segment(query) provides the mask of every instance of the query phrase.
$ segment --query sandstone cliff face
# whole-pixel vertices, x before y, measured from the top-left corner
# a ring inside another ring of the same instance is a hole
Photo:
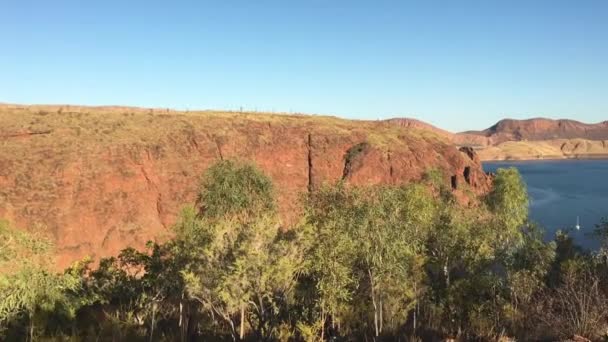
[[[326,183],[333,183],[341,179],[353,184],[397,184],[420,179],[426,170],[437,168],[443,171],[448,183],[452,178],[459,185],[455,192],[463,198],[465,190],[480,193],[488,190],[489,180],[482,171],[479,160],[472,151],[458,151],[447,139],[423,130],[399,127],[385,122],[348,121],[330,117],[272,115],[268,114],[204,112],[193,113],[131,108],[29,107],[0,105],[0,217],[23,229],[39,227],[51,234],[58,248],[60,267],[85,256],[99,257],[113,255],[126,246],[142,247],[148,240],[168,238],[182,206],[194,203],[201,174],[216,160],[224,158],[239,158],[253,161],[274,180],[284,223],[289,226],[299,213],[298,198],[302,193]]]

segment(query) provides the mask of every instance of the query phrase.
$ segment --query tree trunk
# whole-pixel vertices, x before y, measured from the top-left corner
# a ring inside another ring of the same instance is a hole
[[[241,315],[240,334],[240,340],[242,341],[244,338],[244,334],[245,316],[245,308],[244,304],[242,304],[241,309]]]
[[[324,309],[322,309],[321,318],[321,341],[324,341],[324,335],[325,319],[325,313]]]
[[[185,302],[185,313],[184,326],[186,334],[184,339],[189,340],[191,336],[195,335],[197,326],[200,319],[198,310],[195,307],[193,310],[191,303]]]
[[[371,297],[374,310],[374,318],[375,336],[377,337],[379,336],[378,313],[378,309],[375,296],[374,285],[372,271],[368,269],[368,273],[370,281],[370,283]]]
[[[180,329],[180,340],[181,342],[185,342],[186,340],[184,332],[185,331],[184,326],[184,322],[183,315],[184,317],[183,303],[183,299],[184,295],[182,293],[182,298],[180,299],[179,306],[179,321],[178,325]]]
[[[378,316],[377,304],[376,303],[375,297],[372,293],[372,301],[374,309],[374,318],[375,336],[378,337],[379,335]]]
[[[381,333],[383,330],[383,301],[381,297],[379,300],[379,332]]]
[[[413,314],[413,331],[414,337],[416,334],[416,326],[417,322],[416,321],[417,317],[418,305],[417,286],[417,284],[415,281],[414,283],[414,294],[416,302],[416,303]]]
[[[416,326],[417,312],[417,308],[415,308],[413,315],[413,334],[416,335]],[[417,304],[416,305],[417,307]]]
[[[34,313],[32,312],[30,312],[29,317],[30,315],[29,334],[29,341],[32,342],[33,342],[34,338],[34,327],[35,329],[34,320]]]
[[[153,302],[152,307],[152,317],[151,321],[150,334],[149,341],[152,342],[153,340],[155,321],[156,303],[157,302]]]
[[[228,321],[231,329],[231,332],[232,340],[235,342],[237,341],[237,336],[235,326],[233,320],[231,318],[227,318]]]
[[[446,287],[447,289],[450,285],[450,280],[448,264],[448,260],[447,257],[444,266],[444,274],[446,283]]]
[[[263,297],[260,293],[257,294],[259,306],[260,318],[258,324],[258,334],[261,338],[265,337],[264,327],[266,323],[267,319],[266,311],[265,309]]]

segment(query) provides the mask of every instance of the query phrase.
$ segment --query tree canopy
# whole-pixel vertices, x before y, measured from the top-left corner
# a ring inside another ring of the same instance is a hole
[[[500,169],[494,178],[494,187],[487,197],[464,205],[455,199],[439,170],[429,170],[421,182],[403,185],[357,186],[343,182],[322,185],[302,195],[303,214],[295,225],[285,226],[279,217],[272,180],[252,164],[227,160],[212,165],[202,177],[197,202],[186,206],[173,227],[174,237],[162,243],[149,242],[143,251],[128,247],[115,256],[95,261],[81,260],[60,274],[53,267],[53,244],[36,230],[17,230],[0,220],[0,339],[179,341],[197,340],[306,341],[333,340],[434,340],[452,338],[463,340],[497,340],[505,335],[522,340],[563,339],[579,333],[597,340],[608,326],[608,275],[606,222],[596,229],[603,246],[596,254],[581,250],[566,232],[559,232],[553,241],[545,241],[541,228],[528,220],[528,200],[525,185],[516,169]]]

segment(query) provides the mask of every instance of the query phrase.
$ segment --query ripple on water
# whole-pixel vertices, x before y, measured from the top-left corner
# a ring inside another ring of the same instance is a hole
[[[537,188],[533,187],[529,187],[528,192],[530,196],[530,208],[544,206],[556,201],[559,200],[560,196],[559,193],[550,188],[546,189]]]

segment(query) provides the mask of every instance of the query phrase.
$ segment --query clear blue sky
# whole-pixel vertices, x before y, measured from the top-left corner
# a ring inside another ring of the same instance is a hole
[[[101,105],[111,104],[189,109],[248,109],[333,114],[342,117],[372,119],[400,116],[412,116],[453,131],[483,128],[504,117],[524,118],[533,116],[566,117],[591,122],[608,119],[608,1],[539,1],[333,1],[329,0],[271,1],[60,1],[0,0],[0,102],[21,103],[59,103]]]

